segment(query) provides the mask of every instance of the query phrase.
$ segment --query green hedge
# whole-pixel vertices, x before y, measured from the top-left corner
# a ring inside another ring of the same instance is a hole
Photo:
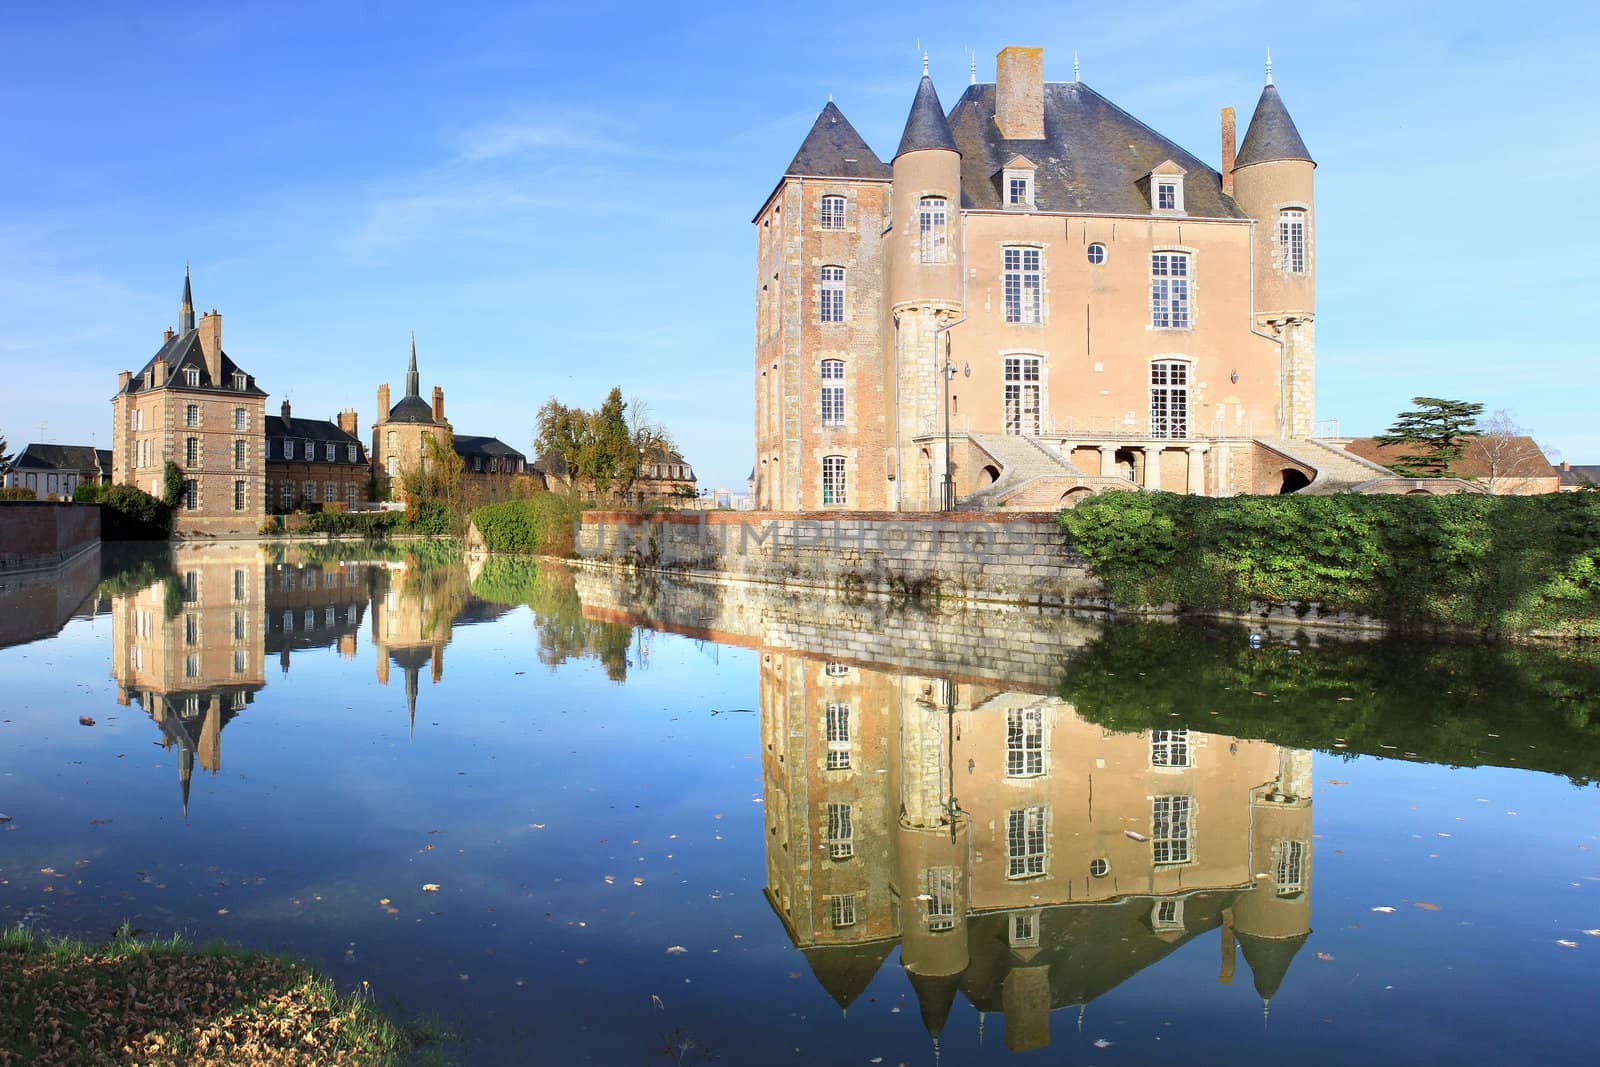
[[[1172,494],[1122,492],[1102,494],[1060,514],[1060,523],[1106,584],[1114,601],[1130,608],[1171,604],[1189,611],[1247,611],[1252,600],[1312,602],[1382,618],[1404,628],[1467,628],[1487,633],[1551,633],[1600,638],[1600,494],[1401,496],[1352,495],[1209,498]]]
[[[31,501],[36,499],[37,495],[35,490],[22,486],[14,486],[10,487],[0,487],[0,501]]]
[[[573,551],[573,531],[582,509],[582,502],[564,494],[543,491],[529,498],[486,505],[472,512],[471,520],[491,552],[538,554],[565,556]]]
[[[115,485],[99,488],[93,495],[92,500],[99,505],[101,513],[101,540],[106,541],[141,541],[164,540],[170,535],[173,510],[160,500],[131,485]]]

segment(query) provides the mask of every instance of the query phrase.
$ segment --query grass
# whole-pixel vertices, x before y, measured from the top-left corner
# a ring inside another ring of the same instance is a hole
[[[97,944],[43,936],[23,927],[0,931],[0,1065],[140,1064],[145,1065],[244,1065],[248,1067],[330,1064],[346,1067],[388,1067],[409,1056],[420,1041],[435,1035],[402,1029],[375,1007],[369,988],[347,995],[339,993],[330,979],[299,961],[218,942],[190,946],[180,938],[140,940],[124,929],[111,939]]]

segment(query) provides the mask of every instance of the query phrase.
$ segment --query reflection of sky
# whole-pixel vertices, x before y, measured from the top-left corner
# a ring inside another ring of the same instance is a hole
[[[726,1062],[930,1062],[932,1051],[896,956],[842,1019],[762,897],[764,876],[758,717],[711,710],[757,708],[755,653],[648,634],[648,664],[619,686],[592,659],[542,666],[529,609],[454,631],[439,685],[421,676],[415,739],[408,739],[401,673],[380,688],[367,628],[352,661],[328,647],[300,652],[224,730],[220,774],[196,771],[189,820],[182,819],[175,754],[139,707],[116,705],[106,618],[72,621],[57,639],[0,651],[0,809],[16,820],[0,828],[0,922],[38,913],[48,930],[106,934],[119,922],[305,954],[346,984],[369,978],[382,996],[456,1019],[482,1044],[471,1061],[649,1062],[655,1041],[680,1027]],[[1052,1016],[1052,1050],[1074,1062],[1232,1062],[1258,1054],[1320,1062],[1576,1060],[1583,1036],[1568,1020],[1592,1007],[1600,942],[1577,931],[1600,926],[1599,793],[1552,777],[1495,769],[1467,770],[1317,755],[1312,934],[1275,1000],[1266,1032],[1244,960],[1231,986],[1217,984],[1217,936],[1200,936],[1090,1005],[1080,1037],[1073,1012]],[[980,1051],[976,1014],[960,999],[941,1040],[948,1062],[1006,1059],[1001,1020],[989,1018]]]

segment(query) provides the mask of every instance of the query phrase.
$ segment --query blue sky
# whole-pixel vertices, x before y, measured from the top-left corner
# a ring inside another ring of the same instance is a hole
[[[1590,413],[1597,261],[1579,234],[1600,168],[1591,79],[1600,25],[1581,5],[1407,4],[1187,3],[1180,5],[846,5],[799,14],[785,5],[634,5],[592,4],[5,4],[0,14],[0,429],[14,447],[33,439],[108,444],[115,373],[146,361],[176,316],[184,262],[193,263],[196,303],[223,311],[225,348],[298,414],[327,416],[352,404],[369,425],[380,381],[402,390],[408,333],[415,329],[424,389],[442,384],[455,426],[529,449],[536,409],[550,394],[589,407],[617,383],[675,432],[706,486],[740,484],[750,467],[753,216],[830,93],[880,155],[892,154],[920,72],[920,41],[947,107],[966,85],[970,47],[987,81],[1005,44],[1044,45],[1047,79],[1068,80],[1075,48],[1087,83],[1214,164],[1220,106],[1253,107],[1270,45],[1281,92],[1319,164],[1318,414],[1357,434],[1381,430],[1415,393],[1458,397],[1505,409],[1572,462],[1600,462],[1600,422]]]

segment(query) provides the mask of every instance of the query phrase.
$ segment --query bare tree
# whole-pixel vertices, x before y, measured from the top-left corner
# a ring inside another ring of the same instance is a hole
[[[1512,413],[1500,408],[1477,424],[1478,437],[1473,446],[1482,451],[1488,469],[1487,484],[1491,493],[1499,494],[1512,490],[1517,480],[1548,475],[1549,461],[1532,441],[1526,428],[1516,422]]]

